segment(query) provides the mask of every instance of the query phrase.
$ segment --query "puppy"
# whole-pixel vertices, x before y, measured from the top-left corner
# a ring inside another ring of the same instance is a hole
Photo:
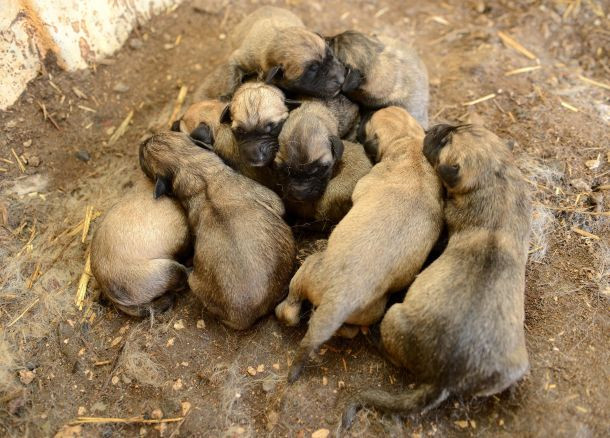
[[[252,74],[285,90],[323,98],[331,97],[340,93],[345,77],[345,68],[335,56],[323,38],[305,28],[302,21],[295,15],[284,9],[266,6],[258,9],[246,17],[235,27],[230,36],[234,51],[229,58],[225,71],[229,78],[224,81],[228,83],[240,83],[243,77]]]
[[[298,202],[288,199],[283,200],[288,212],[302,219],[315,222],[323,228],[329,224],[336,224],[345,216],[352,206],[352,194],[357,182],[363,177],[370,172],[372,165],[365,153],[362,145],[343,140],[344,150],[342,158],[337,165],[333,176],[330,180],[321,198],[310,202]]]
[[[450,395],[469,396],[488,396],[502,391],[521,378],[529,368],[524,333],[524,287],[530,225],[530,198],[524,179],[515,165],[509,147],[495,135],[482,127],[470,125],[457,126],[437,125],[428,132],[424,142],[424,152],[448,191],[444,214],[449,232],[448,246],[439,258],[420,274],[411,286],[403,303],[392,305],[381,323],[382,344],[392,360],[410,370],[420,384],[417,388],[404,394],[393,395],[377,390],[368,390],[357,396],[344,415],[344,425],[349,425],[357,408],[366,404],[388,411],[413,412],[434,408]]]
[[[211,145],[215,153],[227,164],[238,172],[273,190],[277,190],[277,185],[275,174],[270,167],[253,167],[246,161],[241,153],[237,142],[229,125],[220,122],[226,110],[228,104],[219,100],[205,100],[193,104],[187,109],[182,118],[174,122],[172,130],[178,132],[182,132],[189,135],[194,139],[207,145]]]
[[[347,68],[348,73],[343,86],[343,92],[351,99],[368,108],[375,109],[393,105],[403,107],[426,129],[428,124],[428,110],[429,90],[427,69],[415,50],[401,42],[387,37],[371,37],[359,32],[350,30],[326,39],[335,54]]]
[[[187,282],[188,270],[176,260],[186,255],[190,247],[190,238],[186,216],[180,204],[174,200],[168,198],[155,200],[152,195],[153,186],[148,179],[142,178],[133,191],[125,196],[106,213],[95,231],[91,246],[91,269],[103,292],[121,311],[133,316],[145,316],[152,312],[162,311],[168,308],[173,300],[172,292],[178,292],[188,288]]]
[[[239,87],[224,112],[221,121],[230,125],[238,143],[239,151],[243,161],[254,167],[261,167],[271,164],[279,147],[277,138],[288,115],[290,110],[298,106],[301,102],[286,99],[282,91],[275,86],[259,82],[247,82]]]
[[[365,127],[367,138],[377,144],[376,164],[368,174],[358,181],[352,196],[353,207],[330,235],[327,248],[323,253],[309,256],[291,281],[289,295],[276,309],[277,317],[290,325],[297,324],[301,301],[307,298],[318,306],[309,321],[309,326],[289,373],[289,381],[294,381],[302,370],[309,356],[345,322],[360,325],[370,325],[382,317],[388,294],[405,288],[414,280],[439,236],[442,226],[442,187],[432,168],[421,152],[424,130],[403,108],[389,107],[375,113]]]
[[[283,196],[297,202],[317,200],[322,196],[331,177],[335,166],[342,158],[344,146],[340,138],[351,129],[358,115],[357,105],[350,102],[342,94],[335,98],[326,100],[312,100],[304,101],[300,107],[291,112],[283,127],[279,137],[279,149],[274,161],[274,165],[279,183],[283,188]]]
[[[197,146],[184,133],[168,132],[154,135],[140,147],[140,164],[146,175],[155,181],[155,198],[167,193],[175,196],[185,208],[191,233],[195,238],[194,267],[187,283],[208,312],[220,319],[226,325],[235,329],[245,329],[271,310],[284,295],[292,272],[295,255],[295,245],[291,230],[282,219],[284,208],[278,196],[268,189],[232,170],[212,151]]]

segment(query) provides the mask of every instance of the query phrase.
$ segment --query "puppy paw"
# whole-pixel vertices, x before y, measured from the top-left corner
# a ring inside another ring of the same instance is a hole
[[[275,311],[276,317],[285,324],[289,326],[296,326],[300,321],[300,316],[299,318],[300,310],[300,304],[293,304],[289,303],[285,300],[276,306]]]

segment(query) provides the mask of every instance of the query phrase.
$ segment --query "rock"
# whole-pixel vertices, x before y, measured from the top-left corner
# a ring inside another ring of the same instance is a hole
[[[111,382],[114,385],[118,384],[119,380],[120,380],[118,376],[116,375],[112,377]]]
[[[33,141],[31,140],[33,139],[29,139],[29,140],[23,142],[23,146],[26,147],[26,148],[31,146]]]
[[[185,328],[185,327],[184,323],[182,319],[181,319],[176,322],[175,322],[173,326],[175,330],[181,330]]]
[[[86,162],[90,161],[91,157],[88,151],[84,149],[82,149],[75,153],[76,158],[84,162]]]
[[[132,49],[137,50],[142,48],[143,47],[143,43],[140,39],[136,38],[134,38],[129,41],[129,45]]]
[[[25,385],[27,385],[31,383],[35,377],[35,373],[33,371],[25,370],[20,370],[19,373],[19,378],[21,382]]]
[[[83,416],[87,413],[87,409],[83,406],[79,406],[79,407],[77,412],[79,416]]]
[[[32,361],[28,362],[25,365],[28,370],[32,371],[37,368],[38,368],[38,365],[34,362],[30,362]]]
[[[66,425],[61,428],[58,431],[54,436],[54,438],[78,438],[82,436],[82,426],[78,425],[72,426]]]
[[[250,366],[247,369],[248,374],[252,375],[250,376],[255,376],[257,373],[256,369],[254,367]]]
[[[201,320],[197,320],[196,327],[199,329],[205,329],[206,326],[204,320],[200,319]]]
[[[264,372],[265,368],[265,365],[263,364],[259,364],[256,369],[257,373],[259,373]]]
[[[129,91],[130,87],[126,84],[122,82],[118,82],[114,85],[113,90],[114,91],[120,93],[124,93],[128,91]]]
[[[327,438],[330,433],[329,429],[322,428],[317,430],[312,433],[311,438]]]
[[[183,388],[183,384],[181,378],[179,378],[173,383],[172,388],[175,391],[181,390]]]

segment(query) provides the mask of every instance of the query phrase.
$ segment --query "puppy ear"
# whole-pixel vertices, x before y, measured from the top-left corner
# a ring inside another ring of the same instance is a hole
[[[437,171],[441,179],[447,186],[451,188],[455,186],[458,182],[460,178],[459,171],[460,173],[460,169],[459,165],[447,165],[443,164],[438,166]]]
[[[221,114],[220,119],[220,123],[228,124],[232,124],[232,119],[230,109],[230,105],[226,105]]]
[[[343,154],[344,148],[344,146],[341,140],[338,136],[331,136],[329,137],[331,144],[331,149],[333,157],[336,161],[342,160],[341,159]]]
[[[172,125],[171,126],[171,131],[176,132],[181,132],[181,119],[177,119],[179,120],[174,121]]]
[[[265,78],[265,83],[267,84],[271,84],[272,82],[276,80],[280,80],[283,76],[283,71],[282,67],[278,65],[271,68],[267,74]]]
[[[364,81],[364,76],[360,70],[349,67],[347,73],[345,77],[345,80],[342,86],[342,92],[349,93],[354,91],[361,86]]]
[[[298,108],[303,103],[300,101],[286,98],[284,101],[285,105],[287,106],[289,110],[292,110]]]
[[[157,199],[160,197],[169,193],[169,181],[165,178],[158,176],[155,183],[154,192],[154,198]]]
[[[208,145],[213,145],[214,143],[213,133],[208,125],[204,123],[200,123],[198,127],[196,128],[189,134],[192,139],[196,141],[201,142]]]

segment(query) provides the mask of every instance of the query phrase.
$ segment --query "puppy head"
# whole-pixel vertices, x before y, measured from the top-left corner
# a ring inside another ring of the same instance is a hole
[[[189,134],[195,139],[209,145],[214,145],[215,139],[220,123],[221,115],[227,104],[217,100],[205,100],[193,104],[187,109],[182,118],[174,122],[172,126],[172,131]]]
[[[274,40],[267,56],[265,70],[266,80],[288,90],[322,98],[332,97],[339,93],[345,79],[345,67],[335,56],[322,37],[303,28],[291,27],[281,31],[279,36]]]
[[[315,117],[300,117],[296,118],[289,117],[279,138],[280,147],[274,163],[280,182],[283,187],[285,196],[296,201],[312,201],[322,196],[331,177],[336,163],[341,160],[343,153],[343,144],[339,137],[332,134],[324,123]]]
[[[229,107],[223,114],[221,121],[225,123],[229,123],[237,141],[241,158],[248,164],[255,167],[267,166],[272,162],[278,149],[277,138],[289,113],[289,107],[293,107],[299,103],[285,99],[284,95],[277,87],[259,82],[250,82],[242,85],[235,93]]]
[[[455,125],[439,124],[428,130],[424,140],[423,153],[434,168],[448,191],[452,193],[466,193],[481,187],[486,187],[494,184],[497,178],[503,178],[505,163],[513,158],[509,145],[487,129],[477,125]]]
[[[423,129],[419,123],[403,108],[392,106],[365,115],[362,119],[358,134],[358,139],[364,146],[367,153],[374,161],[378,161],[385,151],[396,139],[401,138],[417,139],[423,138],[425,134]]]
[[[173,194],[173,184],[176,173],[189,159],[193,154],[197,152],[198,148],[185,133],[173,132],[160,132],[152,136],[146,140],[140,145],[139,156],[140,166],[145,174],[152,180],[155,181],[154,196],[156,198],[166,194],[170,195]]]

